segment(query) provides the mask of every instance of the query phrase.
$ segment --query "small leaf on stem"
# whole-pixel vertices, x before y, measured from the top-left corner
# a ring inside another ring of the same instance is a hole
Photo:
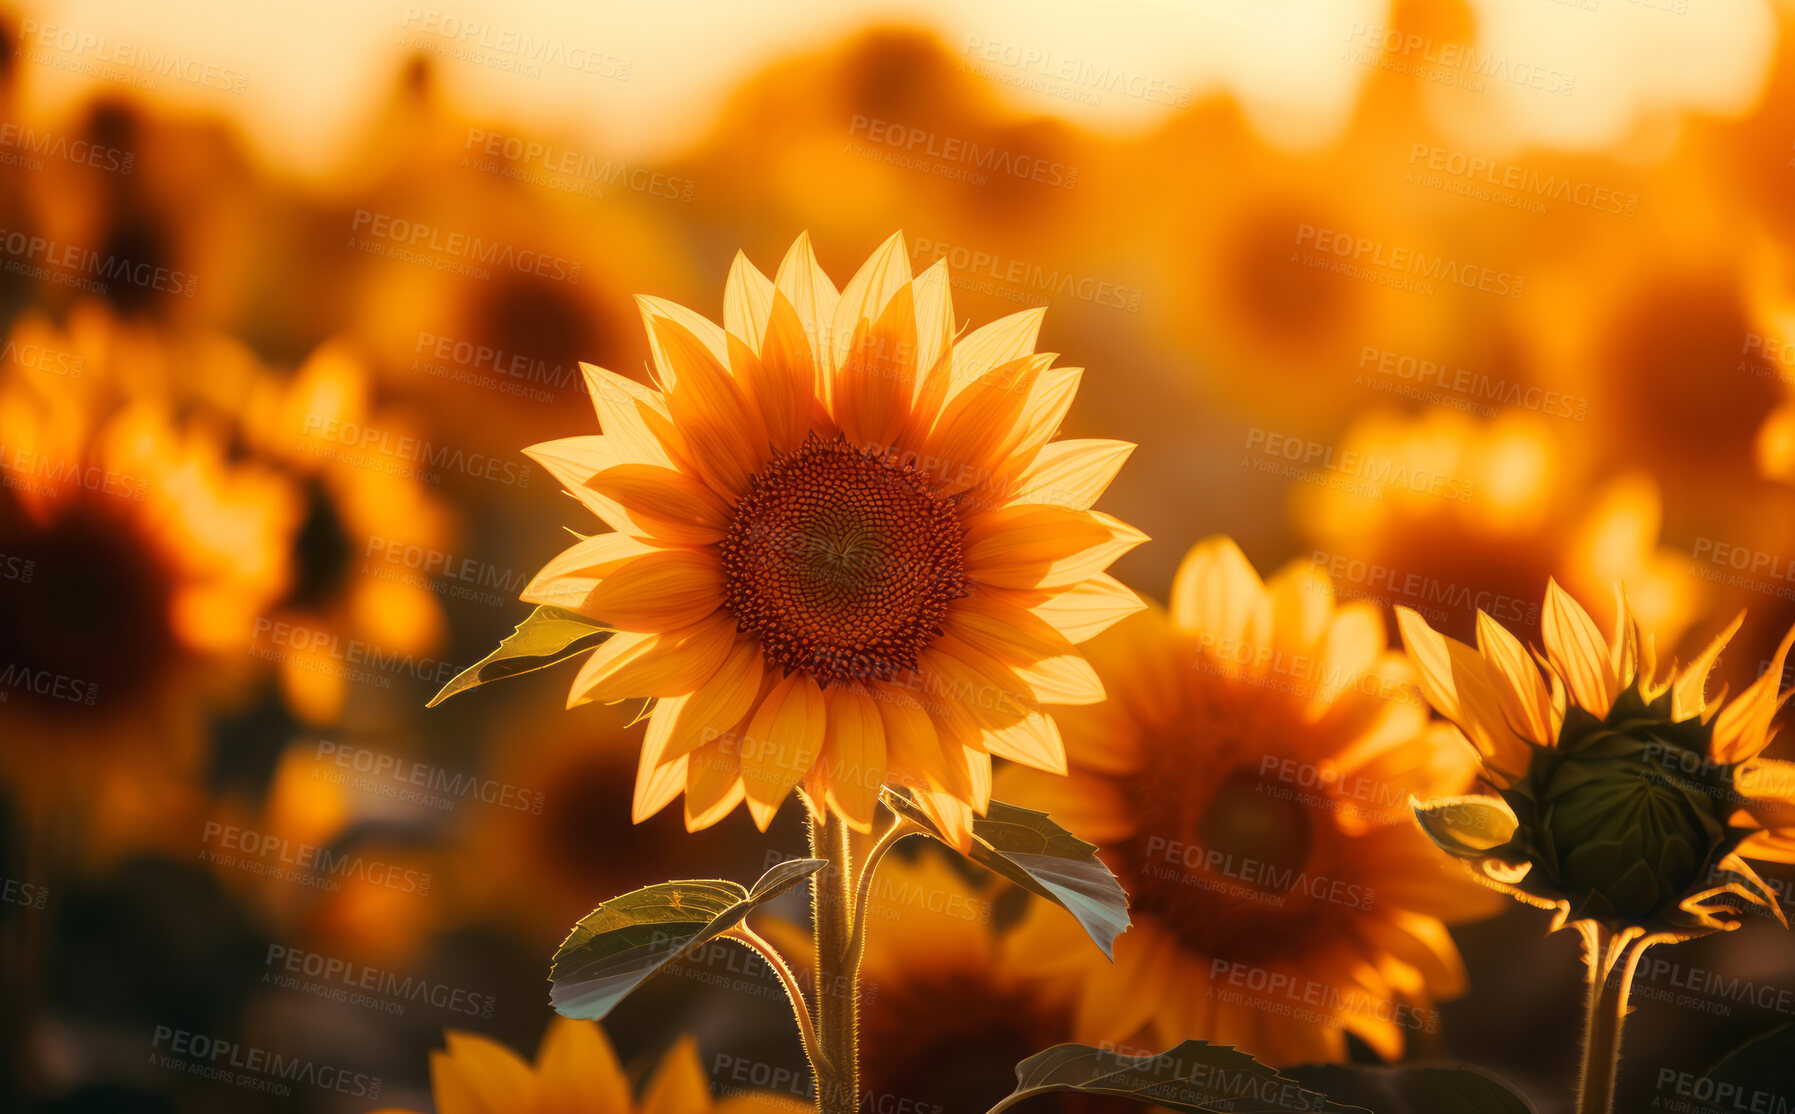
[[[1080,839],[1056,824],[1044,813],[992,800],[986,816],[973,818],[972,860],[1070,912],[1108,958],[1113,959],[1113,940],[1129,927],[1128,898],[1114,874],[1096,855],[1096,846]],[[948,846],[954,846],[921,809],[903,795],[886,788],[881,797],[887,806]]]
[[[558,1013],[574,1018],[600,1020],[650,976],[743,921],[756,907],[784,893],[827,864],[822,859],[801,859],[782,862],[766,872],[751,890],[731,881],[701,880],[660,883],[611,899],[580,920],[557,950],[550,973],[551,1002]]]
[[[488,682],[506,678],[552,665],[576,653],[596,647],[611,631],[577,614],[555,607],[539,606],[490,654],[458,674],[425,705],[432,708],[454,694]]]

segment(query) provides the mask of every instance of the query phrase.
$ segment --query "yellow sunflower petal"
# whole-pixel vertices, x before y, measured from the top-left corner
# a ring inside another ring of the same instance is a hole
[[[931,820],[946,842],[964,854],[970,853],[973,845],[972,824],[974,815],[971,806],[958,795],[938,792],[922,792],[913,794],[913,800]]]
[[[1700,715],[1706,708],[1706,684],[1711,671],[1718,658],[1744,621],[1747,613],[1742,609],[1726,628],[1710,641],[1701,654],[1677,674],[1672,686],[1672,717],[1678,721]]]
[[[735,645],[715,674],[690,694],[671,717],[669,736],[661,761],[670,761],[718,738],[741,723],[753,708],[763,686],[764,656],[752,641],[742,641]]]
[[[735,809],[745,798],[745,787],[741,772],[738,733],[702,745],[688,756],[685,805],[685,821],[688,832],[699,831],[716,823]]]
[[[1788,656],[1795,643],[1795,627],[1791,627],[1763,673],[1720,712],[1713,722],[1711,754],[1723,763],[1739,763],[1755,757],[1767,746],[1773,733],[1771,723],[1789,694],[1778,692]]]
[[[1292,560],[1265,582],[1266,594],[1270,602],[1272,640],[1279,646],[1305,649],[1315,646],[1325,634],[1333,614],[1333,589],[1331,581],[1313,562],[1300,560]]]
[[[994,773],[990,754],[980,750],[967,749],[964,754],[971,788],[968,802],[973,812],[982,816],[988,811],[994,780]]]
[[[945,258],[932,265],[912,282],[917,347],[915,363],[917,373],[914,410],[920,427],[925,430],[945,400],[950,385],[954,328],[950,275]]]
[[[1011,760],[1024,766],[1046,771],[1053,774],[1065,774],[1067,770],[1066,752],[1059,728],[1053,717],[1040,712],[1035,712],[1015,723],[989,732],[985,738],[991,755]]]
[[[738,251],[726,281],[724,307],[724,326],[726,333],[741,339],[755,355],[760,353],[770,314],[774,293],[773,283],[750,262],[744,253]]]
[[[1043,446],[1022,472],[1010,497],[1012,502],[1053,504],[1078,509],[1089,509],[1107,488],[1136,447],[1133,443],[1111,440],[1081,439],[1054,442]]]
[[[1640,673],[1642,647],[1639,640],[1637,622],[1630,605],[1624,585],[1618,581],[1614,584],[1615,618],[1609,641],[1609,661],[1617,679],[1617,692],[1631,686]],[[1645,669],[1644,682],[1650,683],[1652,668],[1648,660]]]
[[[800,329],[811,351],[811,362],[818,375],[812,391],[818,398],[823,396],[826,382],[834,366],[829,335],[839,299],[837,289],[817,262],[807,232],[798,237],[783,259],[775,279],[775,287],[793,307],[800,323]]]
[[[876,321],[863,322],[853,329],[835,372],[830,410],[839,428],[857,446],[882,452],[911,447],[912,438],[899,439],[910,423],[916,376],[916,326],[914,302],[908,282],[892,293]]]
[[[1786,863],[1795,863],[1795,830],[1768,830],[1756,831],[1745,837],[1736,849],[1736,853],[1743,858],[1765,862]]]
[[[1508,723],[1483,657],[1470,647],[1435,631],[1413,609],[1397,607],[1398,624],[1410,658],[1419,673],[1423,693],[1436,710],[1459,727],[1483,755],[1490,768],[1508,778],[1519,777],[1527,768],[1531,757],[1526,744]]]
[[[969,574],[975,581],[1000,587],[1022,589],[1067,588],[1101,574],[1120,556],[1146,540],[1145,535],[1105,514],[1044,505],[1014,505],[979,516],[968,528],[964,543],[964,559]]]
[[[1098,704],[1107,698],[1107,691],[1094,669],[1082,655],[1075,651],[1014,667],[1018,677],[1033,690],[1035,701],[1058,706],[1073,706]]]
[[[1029,610],[1051,624],[1075,644],[1084,642],[1100,634],[1118,622],[1145,609],[1148,605],[1139,595],[1108,574],[1102,573],[1054,592],[1045,599],[1030,606]]]
[[[469,1108],[497,1112],[510,1109],[517,1095],[532,1093],[534,1086],[529,1065],[507,1047],[487,1037],[459,1030],[445,1032],[446,1058],[454,1063],[466,1092],[474,1099]]]
[[[646,1090],[640,1110],[641,1114],[703,1114],[711,1109],[712,1097],[709,1078],[702,1067],[695,1039],[689,1035],[681,1035],[662,1060]],[[596,1107],[601,1110],[629,1111],[630,1107],[625,1104],[617,1107]],[[566,1109],[570,1111],[580,1108],[570,1104]]]
[[[609,438],[601,435],[586,435],[535,444],[522,451],[544,468],[570,493],[602,517],[604,500],[597,498],[588,485],[589,480],[598,473],[621,464],[622,460]]]
[[[951,635],[943,634],[920,653],[919,662],[932,699],[959,708],[983,728],[1006,726],[1036,710],[1032,693],[1009,666]]]
[[[1337,608],[1317,648],[1325,675],[1337,675],[1359,678],[1369,673],[1386,650],[1386,629],[1384,617],[1377,605],[1364,601],[1356,601]]]
[[[969,385],[947,402],[919,449],[925,466],[948,493],[993,486],[999,479],[999,466],[1006,462],[1022,436],[1022,418],[1028,403],[1028,393],[1038,376],[1049,366],[1052,356],[1045,354],[1023,358],[995,369],[987,376]]]
[[[1076,366],[1047,367],[1038,375],[1029,389],[1029,397],[1017,422],[1017,431],[1013,451],[1016,462],[1027,460],[1058,432],[1078,392],[1084,369]]]
[[[1511,728],[1522,737],[1543,746],[1550,745],[1554,737],[1550,693],[1533,660],[1517,638],[1480,609],[1477,614],[1477,631],[1478,645],[1488,666],[1487,673],[1501,709]]]
[[[947,754],[932,719],[916,697],[909,693],[884,685],[875,685],[872,690],[875,704],[880,715],[886,745],[888,776],[893,782],[918,793],[932,791],[963,797],[970,793],[970,783],[956,746],[952,755]]]
[[[952,604],[944,624],[945,631],[1005,663],[1018,667],[1040,660],[1074,653],[1071,641],[1045,620],[1003,597],[1002,590],[985,589],[974,592]]]
[[[760,412],[773,454],[783,455],[799,448],[810,430],[816,401],[816,371],[810,344],[796,311],[783,293],[775,293],[759,358],[747,361],[737,372]]]
[[[611,1045],[600,1027],[592,1022],[557,1016],[552,1019],[538,1049],[536,1063],[542,1104],[549,1109],[577,1109],[583,1104],[597,1105],[599,1109],[629,1109],[629,1083]],[[515,1106],[515,1095],[507,1105]]]
[[[887,238],[841,290],[830,327],[830,369],[840,369],[846,361],[857,333],[870,328],[883,315],[889,302],[902,290],[907,288],[912,278],[908,255],[902,233],[898,232]]]
[[[820,687],[808,674],[792,673],[774,685],[753,714],[741,737],[740,756],[749,809],[758,828],[764,832],[782,802],[816,761],[822,747],[826,726],[826,704]]]
[[[609,570],[587,596],[579,610],[618,630],[652,632],[684,627],[706,618],[722,604],[724,584],[721,562],[714,548],[655,549]]]
[[[1562,678],[1575,702],[1599,718],[1606,716],[1620,687],[1609,652],[1597,626],[1584,609],[1553,580],[1549,580],[1542,618],[1543,635],[1548,659]]]
[[[1214,535],[1195,544],[1183,560],[1174,577],[1169,613],[1175,628],[1226,643],[1240,642],[1256,614],[1269,607],[1261,578],[1231,537]]]
[[[523,601],[578,611],[583,609],[586,598],[601,579],[635,558],[657,551],[656,547],[624,533],[608,532],[585,538],[552,559],[533,577],[520,596]]]
[[[884,781],[887,758],[885,734],[879,708],[868,692],[855,686],[836,685],[826,695],[827,723],[823,764],[828,773],[827,803],[848,822],[862,832],[871,832],[877,812],[879,791]]]
[[[708,545],[721,540],[733,516],[729,506],[708,487],[678,471],[639,464],[617,464],[591,477],[584,486],[595,495],[602,516],[614,529],[646,540],[675,545]]]
[[[954,345],[948,399],[989,374],[994,369],[1033,354],[1045,311],[1035,307],[995,321],[972,331]]]
[[[723,662],[736,634],[734,618],[726,613],[713,616],[690,627],[658,634],[623,632],[612,635],[589,656],[574,680],[568,707],[594,701],[609,703],[633,698],[678,696],[691,692],[711,677]]]
[[[660,385],[664,391],[676,385],[679,366],[667,360],[654,325],[656,318],[677,324],[699,342],[720,366],[727,363],[726,333],[723,328],[695,311],[664,299],[648,296],[640,296],[636,299],[639,310],[643,316],[655,366],[662,380]]]
[[[749,399],[728,369],[727,338],[724,357],[719,361],[682,324],[663,317],[649,317],[650,332],[658,344],[658,358],[677,371],[677,381],[665,393],[669,416],[680,435],[682,459],[689,463],[713,489],[738,496],[746,492],[748,482],[766,461],[768,443],[763,424]]]
[[[658,393],[623,376],[588,363],[581,363],[580,367],[602,432],[607,437],[618,462],[637,462],[672,468],[673,462],[660,438],[654,433],[645,415],[652,414],[666,418],[664,399]]]
[[[692,698],[688,695],[657,700],[641,750],[632,801],[632,823],[640,823],[658,813],[684,789],[687,780],[688,766],[684,755],[669,760],[666,754],[669,736],[681,709]]]
[[[1767,829],[1795,829],[1795,762],[1757,757],[1744,764],[1735,774],[1735,788],[1748,802],[1745,807],[1752,821]]]
[[[1374,944],[1417,970],[1421,976],[1420,985],[1410,992],[1426,991],[1438,998],[1458,997],[1468,989],[1468,975],[1462,958],[1445,924],[1436,918],[1398,909],[1386,911],[1383,918],[1368,918],[1363,923],[1371,932]]]

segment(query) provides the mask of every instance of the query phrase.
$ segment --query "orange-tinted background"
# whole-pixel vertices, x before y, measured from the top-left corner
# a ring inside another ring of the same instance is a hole
[[[1533,638],[1546,577],[1557,576],[1607,620],[1619,579],[1667,657],[1688,656],[1742,606],[1751,614],[1721,669],[1736,688],[1753,678],[1795,616],[1795,111],[1795,7],[1756,0],[1544,0],[1336,5],[1140,2],[920,5],[901,20],[872,4],[414,5],[179,5],[42,4],[0,13],[0,464],[0,572],[35,603],[0,612],[0,644],[57,634],[62,671],[98,698],[0,690],[4,1089],[57,1110],[302,1111],[428,1105],[426,1057],[448,1026],[487,1032],[527,1052],[547,1020],[546,961],[569,925],[602,898],[672,876],[749,878],[803,841],[792,809],[762,838],[742,815],[692,837],[670,813],[632,829],[627,810],[639,731],[628,707],[561,711],[566,677],[540,672],[424,710],[426,699],[528,613],[515,594],[578,519],[521,446],[592,429],[577,360],[642,377],[647,353],[631,297],[654,293],[716,316],[735,251],[768,270],[803,229],[839,282],[893,229],[905,230],[916,269],[947,257],[961,320],[1047,306],[1041,345],[1090,370],[1065,432],[1140,443],[1103,506],[1154,537],[1113,571],[1156,597],[1191,542],[1226,532],[1267,572],[1291,558],[1321,561],[1345,593],[1413,607],[1465,638],[1481,606]],[[1475,1060],[1550,1096],[1575,1074],[1575,945],[1520,909],[1459,932],[1474,986],[1417,1055]],[[627,1063],[646,1065],[682,1031],[715,1055],[800,1065],[776,996],[719,992],[699,976],[656,983],[608,1025]],[[161,1026],[287,1051],[383,1080],[378,1102],[313,1087],[273,1097],[159,1066],[149,1054]],[[1789,1012],[1777,995],[1718,1014],[1647,1002],[1631,1032],[1629,1062],[1693,1069]],[[458,991],[400,1014],[283,985],[284,956],[305,953]],[[1795,951],[1755,921],[1739,938],[1683,948],[1678,961],[1772,986],[1795,986]],[[979,1110],[1003,1093],[1018,1050],[963,1042],[918,1103]],[[5,544],[71,501],[100,508],[22,580]],[[370,867],[333,892],[255,870],[301,848],[331,848]],[[496,787],[446,808],[395,791],[397,769]]]

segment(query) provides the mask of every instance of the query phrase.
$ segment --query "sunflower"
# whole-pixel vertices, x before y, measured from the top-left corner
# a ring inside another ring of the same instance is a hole
[[[302,517],[293,538],[294,583],[268,617],[266,653],[280,662],[281,693],[295,715],[313,725],[338,722],[347,698],[346,672],[327,656],[352,639],[396,655],[426,655],[439,648],[447,632],[444,609],[429,571],[447,564],[454,517],[424,483],[437,475],[428,468],[430,444],[396,415],[375,410],[372,386],[359,354],[345,342],[328,342],[313,351],[289,381],[265,374],[255,378],[247,390],[248,438],[254,449],[290,473],[303,496]]]
[[[1512,410],[1485,419],[1439,407],[1415,416],[1379,409],[1356,418],[1330,458],[1354,463],[1339,476],[1352,483],[1295,485],[1290,518],[1313,543],[1315,561],[1340,579],[1341,595],[1408,605],[1467,637],[1479,607],[1526,633],[1538,630],[1540,590],[1551,575],[1588,591],[1623,579],[1633,586],[1633,603],[1666,640],[1680,637],[1697,614],[1708,590],[1687,553],[1660,543],[1664,501],[1654,478],[1637,472],[1604,477],[1559,420]]]
[[[726,1114],[795,1109],[795,1104],[750,1094],[715,1102],[693,1038],[683,1036],[664,1057],[638,1102],[605,1031],[592,1022],[555,1017],[543,1038],[533,1066],[500,1043],[481,1035],[451,1030],[445,1034],[446,1051],[431,1053],[432,1089],[437,1110],[474,1114]],[[390,1107],[375,1114],[417,1114]]]
[[[1491,895],[1456,880],[1406,814],[1409,795],[1450,794],[1469,786],[1476,768],[1469,756],[1440,751],[1402,655],[1387,649],[1381,615],[1367,602],[1335,606],[1329,580],[1297,561],[1264,583],[1232,540],[1217,537],[1196,545],[1177,572],[1169,613],[1155,609],[1129,619],[1088,646],[1111,699],[1062,716],[1071,772],[1063,779],[1010,768],[999,781],[1005,799],[1044,810],[1092,843],[1129,892],[1133,928],[1116,942],[1114,966],[1076,941],[1077,926],[1045,909],[1031,911],[1014,940],[1016,962],[1077,992],[1076,1037],[1145,1053],[1191,1038],[1234,1044],[1273,1064],[1342,1059],[1349,1031],[1387,1059],[1402,1054],[1406,1030],[1431,1033],[1438,1025],[1431,1001],[1463,992],[1466,973],[1445,924],[1489,911]]]
[[[1467,862],[1481,880],[1530,904],[1555,910],[1554,930],[1569,924],[1665,941],[1736,928],[1743,902],[1768,907],[1782,920],[1777,900],[1746,861],[1795,862],[1795,764],[1760,757],[1775,731],[1771,721],[1788,694],[1778,690],[1795,629],[1790,630],[1764,673],[1730,702],[1706,692],[1710,670],[1744,618],[1743,612],[1690,663],[1658,680],[1654,647],[1618,590],[1617,620],[1607,641],[1582,606],[1554,582],[1548,586],[1543,612],[1544,654],[1531,657],[1518,639],[1486,615],[1479,617],[1477,648],[1440,635],[1407,608],[1399,611],[1403,637],[1430,703],[1460,729],[1481,758],[1483,778],[1497,793],[1434,801],[1416,808],[1424,827],[1443,849]]]
[[[123,326],[98,306],[86,304],[60,330],[35,313],[20,319],[6,340],[15,357],[0,373],[0,624],[8,645],[0,657],[0,771],[28,808],[57,802],[85,804],[108,823],[130,811],[153,821],[167,781],[192,777],[198,770],[206,714],[237,696],[238,682],[251,674],[254,619],[288,584],[286,548],[296,511],[290,490],[272,471],[229,461],[227,429],[197,413],[178,421],[153,383],[176,351],[151,332]]]
[[[604,369],[585,367],[604,435],[555,440],[528,451],[613,531],[585,538],[551,562],[523,594],[527,601],[569,607],[617,631],[585,660],[568,702],[655,699],[639,769],[635,816],[653,815],[684,789],[688,829],[711,826],[743,800],[762,831],[799,782],[808,806],[870,831],[881,783],[905,784],[953,838],[969,842],[971,815],[987,806],[993,755],[1057,773],[1065,764],[1058,728],[1041,705],[1098,702],[1104,690],[1074,644],[1140,607],[1138,599],[1103,570],[1145,536],[1091,507],[1133,446],[1113,441],[1052,441],[1082,374],[1033,351],[1042,314],[1030,310],[956,338],[945,265],[912,279],[901,233],[888,239],[839,294],[801,235],[771,282],[738,254],[727,285],[723,328],[671,302],[640,299],[660,387],[651,390]]]

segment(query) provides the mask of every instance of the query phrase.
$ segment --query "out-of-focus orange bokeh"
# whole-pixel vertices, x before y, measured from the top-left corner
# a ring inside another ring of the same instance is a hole
[[[1360,0],[1331,6],[1249,0],[919,3],[898,20],[877,4],[321,4],[277,9],[200,0],[133,8],[71,0],[0,9],[0,592],[91,603],[81,634],[0,653],[0,883],[0,987],[0,1087],[52,1110],[330,1111],[429,1106],[428,1053],[454,1027],[533,1050],[547,1022],[546,961],[574,919],[614,893],[666,877],[752,877],[804,847],[795,808],[762,837],[741,815],[696,836],[667,816],[629,825],[638,707],[562,709],[566,677],[537,672],[425,709],[426,700],[529,613],[517,593],[566,540],[574,508],[522,446],[596,430],[579,362],[649,381],[636,295],[662,296],[720,320],[723,280],[738,249],[764,270],[806,229],[826,270],[842,277],[899,228],[918,271],[945,259],[959,324],[1045,306],[1040,348],[1088,371],[1062,434],[1138,444],[1101,506],[1154,538],[1111,570],[1143,595],[1159,595],[1193,541],[1226,533],[1259,569],[1312,560],[1342,598],[1414,607],[1444,632],[1470,639],[1480,608],[1534,641],[1549,576],[1610,620],[1617,581],[1656,638],[1659,660],[1691,657],[1742,608],[1749,616],[1717,672],[1738,690],[1762,671],[1795,611],[1795,5],[1782,0]],[[1455,931],[1471,990],[1409,1043],[1414,1055],[1477,1061],[1547,1095],[1575,1076],[1572,951],[1521,910]],[[719,1096],[802,1059],[771,976],[719,945],[621,1007],[607,1031],[636,1076],[689,1033]],[[1693,1072],[1777,1016],[1749,1002],[1702,1014],[1648,1001],[1629,1033],[1629,1059]],[[165,1029],[281,1051],[363,1078],[360,1091],[233,1087],[169,1059]],[[1795,983],[1788,947],[1755,923],[1732,941],[1689,944],[1678,961],[1777,986]],[[908,1093],[918,1110],[974,1108],[990,1075]],[[15,683],[20,671],[100,684],[91,704]],[[423,986],[419,998],[345,988],[343,971]],[[992,942],[1019,920],[1017,900],[990,896]],[[1622,1080],[1635,1109],[1657,1097],[1644,1070]],[[988,1052],[1000,1064],[1027,1054],[1006,1030]],[[19,632],[51,613],[0,602]],[[1002,1003],[1034,999],[1004,967]]]

